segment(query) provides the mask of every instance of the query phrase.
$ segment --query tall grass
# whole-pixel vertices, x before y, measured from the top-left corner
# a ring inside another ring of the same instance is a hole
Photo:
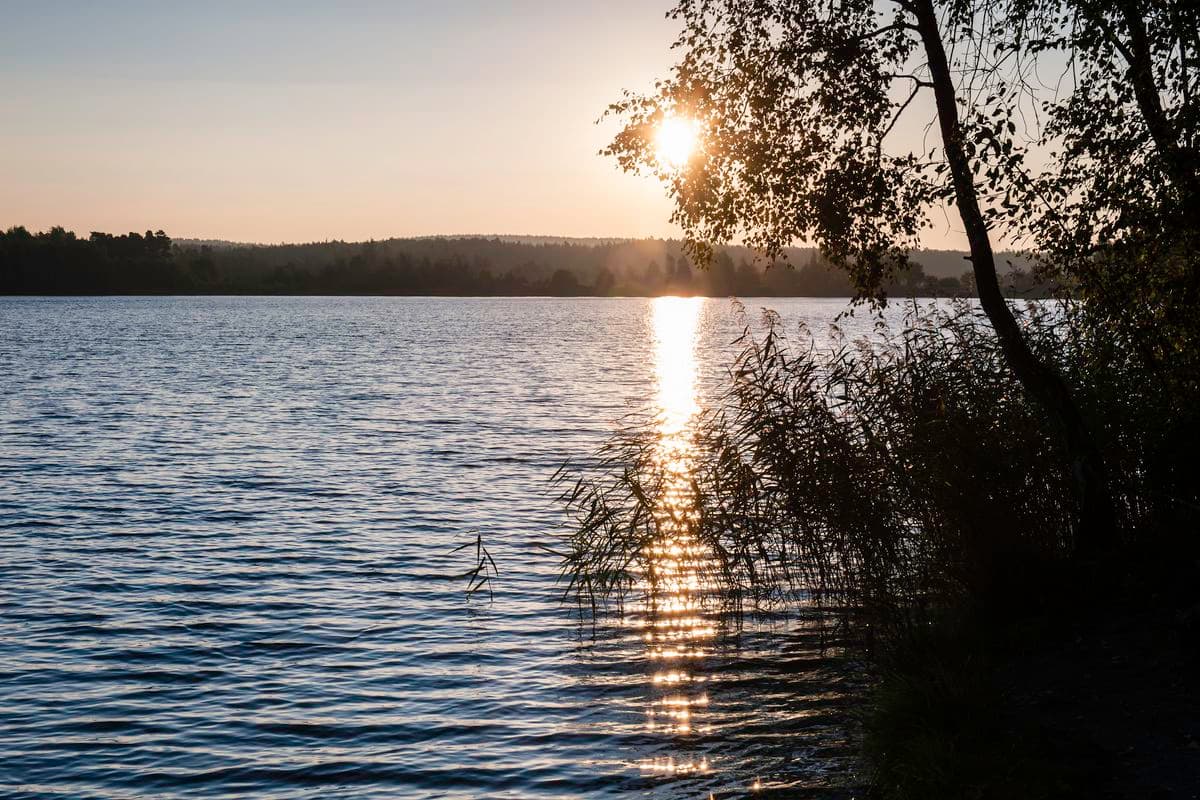
[[[684,499],[658,456],[659,436],[651,419],[632,420],[609,441],[592,463],[560,472],[561,498],[574,522],[563,561],[569,593],[589,609],[622,599],[648,574],[650,546],[664,535],[664,527],[683,528],[709,551],[711,576],[734,604],[812,604],[851,624],[911,621],[946,601],[1019,592],[1021,569],[1069,557],[1074,547],[1071,481],[1054,432],[1007,369],[991,327],[974,305],[962,302],[947,306],[912,307],[897,330],[880,324],[876,340],[852,342],[838,336],[832,350],[818,351],[806,329],[788,332],[777,315],[766,313],[758,325],[746,324],[725,394],[695,425]],[[1146,423],[1159,406],[1133,361],[1104,353],[1096,340],[1073,324],[1070,312],[1034,303],[1021,309],[1021,321],[1036,352],[1061,366],[1098,420],[1115,478],[1125,530],[1133,530],[1166,507],[1186,510],[1196,494],[1164,451],[1181,421]],[[1138,432],[1156,428],[1157,440]]]

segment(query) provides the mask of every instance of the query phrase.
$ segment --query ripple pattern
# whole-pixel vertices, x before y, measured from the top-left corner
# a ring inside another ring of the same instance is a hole
[[[681,747],[645,730],[647,651],[618,627],[584,630],[558,600],[556,563],[539,546],[551,543],[562,523],[546,482],[564,460],[590,454],[624,413],[652,398],[654,358],[649,301],[629,299],[213,298],[0,298],[0,793],[23,798],[242,797],[469,798],[738,796],[756,779],[809,796],[834,796],[827,776],[843,763],[836,675],[805,633],[770,624],[725,637],[707,663],[710,733],[691,739],[715,766],[707,775],[668,774],[639,768]],[[715,386],[738,330],[725,301],[705,301],[696,344],[703,386]],[[493,602],[467,601],[458,575],[473,565],[456,547],[481,534],[500,566]],[[842,308],[841,301],[770,301],[774,308],[820,327]]]

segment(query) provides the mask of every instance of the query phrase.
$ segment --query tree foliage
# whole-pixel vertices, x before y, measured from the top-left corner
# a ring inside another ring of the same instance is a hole
[[[894,154],[884,147],[895,111],[889,88],[912,56],[914,43],[899,17],[887,22],[870,1],[745,3],[685,0],[670,14],[685,26],[676,46],[682,50],[680,62],[650,95],[629,94],[609,109],[627,123],[606,151],[628,170],[646,169],[664,179],[677,203],[673,217],[689,236],[697,255],[707,255],[706,244],[739,238],[774,257],[796,241],[815,241],[834,262],[849,268],[862,293],[874,293],[916,243],[932,187],[921,175],[921,159],[913,153]],[[656,161],[654,131],[669,114],[699,120],[703,144],[684,169],[677,171]]]
[[[955,205],[967,238],[978,297],[996,332],[1008,366],[1059,431],[1071,469],[1089,548],[1112,540],[1113,500],[1095,429],[1062,375],[1034,352],[1002,296],[994,251],[997,234],[1014,237],[1051,259],[1054,270],[1079,281],[1101,320],[1113,321],[1123,303],[1136,304],[1145,320],[1183,319],[1165,341],[1166,349],[1195,349],[1195,222],[1187,216],[1197,197],[1193,90],[1198,8],[1185,0],[1120,0],[1108,8],[1088,0],[763,0],[681,0],[670,14],[683,23],[678,64],[648,95],[629,94],[609,109],[626,123],[607,151],[627,170],[648,169],[665,181],[676,202],[675,216],[701,256],[713,243],[739,238],[773,255],[799,240],[813,243],[852,276],[860,298],[882,299],[886,282],[940,206]],[[696,119],[705,143],[682,169],[658,160],[653,133],[671,115]],[[1147,292],[1126,294],[1111,272],[1134,263],[1155,271]],[[935,112],[919,148],[913,131],[895,136],[909,110],[931,107]],[[1165,344],[1117,320],[1114,326],[1142,348]],[[1041,69],[1057,60],[1064,76],[1052,85],[1041,80]]]
[[[945,204],[956,202],[951,169],[933,124],[930,65],[917,28],[917,3],[862,0],[683,0],[669,14],[682,24],[677,65],[649,94],[628,93],[608,110],[625,123],[607,150],[626,169],[648,171],[664,180],[677,203],[675,217],[698,249],[737,238],[773,254],[798,241],[814,242],[852,273],[863,296],[871,296]],[[1101,3],[1091,0],[951,0],[935,6],[951,72],[956,80],[962,142],[987,223],[1013,243],[1031,247],[1076,277],[1103,249],[1127,240],[1143,248],[1152,237],[1176,238],[1171,226],[1191,227],[1196,190],[1200,8],[1187,1]],[[657,162],[653,134],[663,118],[673,114],[699,120],[703,144],[683,170]]]

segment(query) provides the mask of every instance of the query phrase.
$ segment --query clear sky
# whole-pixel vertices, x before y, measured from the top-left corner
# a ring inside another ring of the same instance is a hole
[[[675,24],[662,18],[670,0],[357,2],[292,0],[231,2],[0,0],[0,227],[22,224],[37,231],[58,224],[78,232],[164,229],[172,236],[272,242],[462,233],[545,234],[576,236],[670,236],[669,205],[657,183],[620,174],[612,162],[595,154],[614,129],[593,123],[623,88],[644,89],[671,64]]]

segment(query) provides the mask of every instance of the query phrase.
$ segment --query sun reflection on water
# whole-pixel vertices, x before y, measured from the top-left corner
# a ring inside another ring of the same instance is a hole
[[[660,415],[660,433],[666,438],[680,439],[697,412],[696,383],[697,370],[695,343],[702,298],[659,297],[652,301],[652,307],[655,342],[658,411]]]
[[[649,567],[644,581],[642,606],[629,622],[645,631],[641,636],[651,671],[649,687],[651,692],[646,713],[646,730],[682,741],[712,733],[713,727],[707,713],[709,702],[702,662],[709,650],[705,645],[716,636],[716,621],[705,611],[707,552],[691,533],[694,512],[690,495],[691,443],[692,426],[698,412],[696,343],[702,298],[657,297],[652,305],[657,385],[658,458],[665,480],[657,515],[659,538],[649,547]],[[713,772],[709,756],[692,754],[644,759],[640,764],[643,773],[673,776]]]

